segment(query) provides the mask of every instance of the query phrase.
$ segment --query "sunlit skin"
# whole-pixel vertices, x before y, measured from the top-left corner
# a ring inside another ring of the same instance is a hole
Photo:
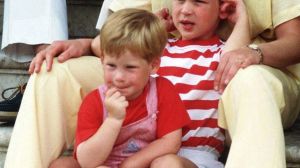
[[[126,100],[132,100],[138,97],[142,93],[144,88],[148,81],[151,74],[155,72],[159,65],[156,65],[154,60],[151,64],[140,56],[127,50],[121,53],[119,57],[113,55],[105,54],[102,60],[104,67],[104,79],[107,86],[109,90],[112,89],[116,91],[114,92],[119,92],[119,94],[126,97]]]
[[[215,30],[218,25],[219,21],[219,15],[220,11],[219,0],[173,0],[172,3],[173,10],[172,11],[173,22],[176,28],[180,33],[183,40],[200,39],[204,40],[210,38],[216,33],[210,30]],[[209,19],[202,19],[207,18]]]

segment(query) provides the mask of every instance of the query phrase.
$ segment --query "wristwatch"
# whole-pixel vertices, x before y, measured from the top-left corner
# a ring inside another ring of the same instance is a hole
[[[264,63],[263,62],[263,55],[262,51],[259,47],[258,45],[254,44],[251,44],[247,45],[247,47],[257,52],[260,58],[259,63],[260,64]]]

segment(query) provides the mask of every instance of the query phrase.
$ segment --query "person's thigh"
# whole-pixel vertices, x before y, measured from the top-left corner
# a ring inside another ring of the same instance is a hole
[[[51,71],[47,72],[44,64],[40,73],[31,75],[24,93],[22,103],[15,123],[8,150],[5,163],[5,167],[48,167],[51,161],[57,158],[61,153],[65,146],[70,149],[73,144],[78,110],[84,96],[93,89],[97,88],[97,86],[103,83],[102,70],[99,58],[93,57],[82,57],[69,60],[63,63],[59,63],[55,60]]]
[[[271,67],[260,65],[255,65],[239,71],[226,88],[221,98],[219,105],[219,110],[218,121],[220,126],[228,130],[232,141],[227,161],[225,167],[237,167],[241,166],[245,168],[256,167],[274,168],[275,164],[278,168],[285,167],[284,139],[282,123],[286,126],[290,126],[294,121],[299,112],[299,87],[294,78],[287,73]]]
[[[300,104],[298,103],[300,100],[300,85],[296,78],[287,71],[282,71],[278,69],[267,66],[255,65],[239,71],[226,88],[221,98],[219,105],[219,125],[224,128],[231,127],[227,125],[236,121],[234,117],[231,117],[231,114],[234,115],[239,111],[244,112],[241,114],[247,114],[246,111],[252,111],[252,109],[268,111],[272,111],[278,113],[281,117],[282,123],[285,128],[290,127],[298,116],[300,109]]]

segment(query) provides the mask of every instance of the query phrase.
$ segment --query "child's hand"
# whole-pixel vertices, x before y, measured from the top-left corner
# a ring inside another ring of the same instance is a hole
[[[108,113],[108,117],[110,117],[119,120],[124,120],[126,113],[126,108],[128,105],[128,100],[127,102],[125,96],[122,96],[120,92],[115,88],[111,88],[107,90],[105,94],[106,94],[105,101],[104,99],[104,104],[106,108]]]
[[[172,20],[172,16],[170,14],[168,9],[166,8],[164,8],[155,13],[160,19],[162,21],[166,28],[167,32],[171,32],[175,30],[176,29],[174,25]]]
[[[222,0],[221,12],[222,11],[227,13],[227,17],[228,21],[232,23],[236,23],[239,19],[244,18],[248,19],[247,18],[247,11],[244,3],[243,0]]]

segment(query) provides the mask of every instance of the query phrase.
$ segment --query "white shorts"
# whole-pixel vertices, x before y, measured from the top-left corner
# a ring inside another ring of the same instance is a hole
[[[199,168],[224,168],[224,166],[219,160],[218,162],[218,157],[214,154],[209,152],[196,150],[194,149],[185,148],[181,148],[178,153],[178,157],[179,156],[183,157],[193,162]]]

